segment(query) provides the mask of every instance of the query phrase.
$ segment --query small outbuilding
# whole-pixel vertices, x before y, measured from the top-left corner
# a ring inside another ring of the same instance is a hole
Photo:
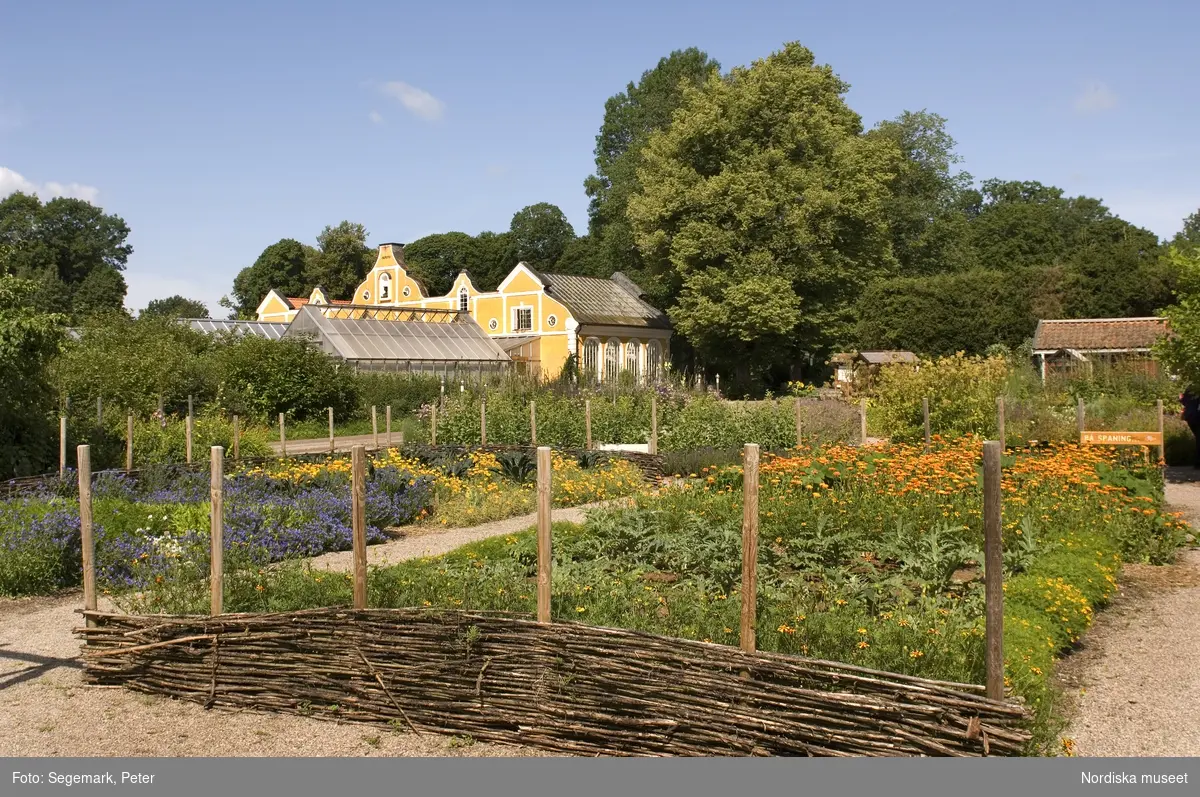
[[[1152,355],[1152,348],[1159,339],[1169,334],[1167,319],[1160,317],[1138,317],[1132,318],[1084,319],[1056,319],[1039,321],[1033,340],[1033,358],[1044,381],[1048,374],[1066,372],[1082,367],[1091,369],[1095,364],[1110,365],[1120,363],[1140,369],[1151,375],[1158,374],[1157,364]]]
[[[873,378],[882,366],[891,364],[906,363],[916,364],[919,360],[913,352],[900,350],[867,350],[856,352],[846,352],[834,354],[829,361],[834,368],[834,385],[845,390],[850,388],[857,380]]]

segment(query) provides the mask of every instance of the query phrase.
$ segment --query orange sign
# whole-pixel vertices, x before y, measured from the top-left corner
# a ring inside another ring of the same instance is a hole
[[[1084,445],[1126,445],[1149,446],[1162,446],[1162,434],[1157,432],[1119,432],[1097,431],[1082,431],[1080,442]]]

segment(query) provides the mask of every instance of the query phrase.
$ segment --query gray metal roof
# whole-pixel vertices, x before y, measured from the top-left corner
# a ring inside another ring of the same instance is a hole
[[[893,363],[910,363],[919,361],[914,353],[907,351],[897,351],[893,350],[889,351],[875,350],[877,351],[863,351],[858,354],[862,360],[871,365],[879,365]]]
[[[448,321],[396,320],[374,317],[328,317],[323,307],[304,306],[300,309],[285,333],[285,338],[300,335],[310,336],[328,353],[350,361],[503,363],[512,360],[467,314],[456,314]],[[368,312],[378,308],[361,308]]]
[[[665,313],[655,308],[640,298],[642,290],[622,274],[617,273],[610,279],[537,272],[539,276],[546,285],[548,294],[568,307],[575,319],[582,324],[598,324],[670,329],[671,325]]]
[[[280,339],[289,327],[287,323],[206,319],[180,319],[189,324],[193,329],[208,334],[234,332],[253,335],[274,340]]]

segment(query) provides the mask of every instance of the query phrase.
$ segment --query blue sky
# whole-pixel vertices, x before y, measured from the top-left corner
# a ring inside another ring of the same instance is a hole
[[[605,100],[674,49],[699,46],[727,68],[764,57],[790,39],[802,42],[852,86],[846,98],[868,126],[906,110],[928,109],[946,116],[966,169],[977,178],[1031,179],[1102,199],[1121,216],[1168,238],[1200,203],[1200,124],[1195,37],[1200,27],[1200,5],[1194,2],[822,3],[798,2],[413,3],[113,2],[3,3],[0,20],[0,195],[19,189],[82,196],[123,217],[132,229],[128,306],[139,310],[151,299],[177,293],[204,300],[215,316],[235,274],[282,236],[312,243],[323,226],[347,219],[365,224],[372,243],[413,240],[431,232],[505,230],[514,211],[539,200],[558,204],[581,234],[587,228],[583,180],[593,167],[592,151]]]

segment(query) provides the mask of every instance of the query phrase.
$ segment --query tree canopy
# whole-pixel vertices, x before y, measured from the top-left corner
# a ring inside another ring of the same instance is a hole
[[[321,286],[330,298],[349,299],[375,263],[375,251],[366,245],[367,232],[362,224],[343,221],[335,226],[326,226],[317,239],[318,245],[316,251],[309,256],[303,272],[303,281],[308,293],[316,286]]]
[[[514,262],[527,262],[536,269],[552,270],[561,258],[566,248],[576,238],[574,230],[562,210],[555,205],[543,202],[528,206],[515,213],[511,221],[509,233]]]
[[[209,312],[204,303],[178,295],[150,301],[145,309],[139,316],[151,317],[156,316],[172,318],[209,318]]]
[[[233,285],[234,308],[238,318],[251,319],[255,317],[256,309],[270,290],[275,289],[287,296],[307,295],[311,291],[311,287],[306,288],[305,274],[308,257],[302,244],[294,239],[283,239],[265,248],[253,265],[244,269],[235,277]]]

